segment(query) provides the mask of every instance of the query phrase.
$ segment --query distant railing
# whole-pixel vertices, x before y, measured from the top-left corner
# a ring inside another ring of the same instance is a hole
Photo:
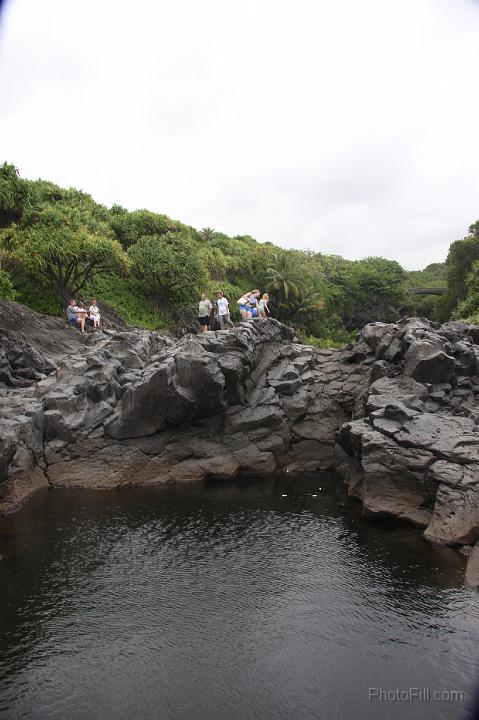
[[[448,289],[445,287],[437,287],[423,288],[420,287],[416,288],[409,288],[409,292],[414,295],[444,295]]]

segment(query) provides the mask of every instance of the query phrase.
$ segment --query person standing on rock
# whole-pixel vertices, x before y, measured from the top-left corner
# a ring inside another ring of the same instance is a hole
[[[202,293],[199,304],[198,317],[202,332],[208,331],[209,327],[210,317],[212,312],[213,306],[211,302],[207,297],[206,293]]]
[[[245,293],[237,302],[239,307],[239,311],[242,319],[248,319],[248,314],[250,311],[249,298],[251,293]]]
[[[231,320],[229,309],[229,304],[228,300],[224,296],[222,291],[219,291],[216,293],[217,297],[216,303],[218,310],[218,320],[221,330],[223,330],[227,327],[232,328],[234,327],[233,323]]]
[[[249,312],[247,315],[248,318],[255,318],[259,317],[259,306],[258,299],[260,295],[260,292],[257,288],[250,293],[249,298]]]
[[[271,315],[269,308],[269,296],[266,292],[259,301],[259,313],[260,317],[267,317]]]

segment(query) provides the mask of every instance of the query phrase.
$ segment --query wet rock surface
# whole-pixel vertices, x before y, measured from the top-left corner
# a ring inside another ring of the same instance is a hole
[[[398,517],[425,528],[425,538],[437,544],[474,545],[479,538],[479,328],[454,321],[440,327],[420,318],[365,325],[356,344],[341,350],[318,350],[296,342],[292,330],[269,318],[245,322],[232,330],[176,338],[136,329],[103,331],[84,337],[60,319],[43,317],[17,304],[0,301],[0,512],[13,511],[34,489],[45,486],[116,488],[127,485],[196,482],[209,478],[231,478],[242,474],[269,475],[279,470],[300,471],[335,467],[343,476],[351,494],[360,499],[367,514]]]

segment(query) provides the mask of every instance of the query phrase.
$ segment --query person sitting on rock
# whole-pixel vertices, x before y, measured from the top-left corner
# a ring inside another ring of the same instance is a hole
[[[219,291],[216,293],[217,297],[216,303],[218,312],[218,320],[221,330],[223,330],[227,327],[233,328],[234,326],[230,316],[229,308],[229,304],[228,300],[224,296],[222,291]]]
[[[206,293],[202,293],[201,298],[199,303],[198,318],[201,327],[201,331],[204,332],[208,331],[210,318],[212,312],[213,306],[211,302],[207,297]]]
[[[89,308],[89,317],[93,324],[94,330],[100,326],[100,318],[101,318],[99,309],[96,303],[96,299],[92,299],[91,304]]]
[[[87,311],[78,306],[75,299],[70,299],[66,312],[67,318],[68,323],[72,325],[80,325],[80,330],[83,334],[84,332],[86,312]]]
[[[267,317],[271,315],[269,308],[269,296],[266,292],[259,301],[259,313],[260,317]]]

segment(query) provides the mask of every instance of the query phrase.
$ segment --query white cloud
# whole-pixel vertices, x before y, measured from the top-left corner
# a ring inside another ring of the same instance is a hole
[[[2,105],[0,157],[15,162],[26,177],[42,177],[84,189],[101,202],[157,209],[198,227],[209,225],[233,234],[246,233],[284,245],[342,254],[350,258],[379,254],[400,260],[408,268],[444,259],[450,242],[462,236],[479,214],[479,136],[477,132],[479,64],[479,4],[473,0],[301,0],[225,0],[121,1],[10,0],[4,13],[0,39],[0,94]]]

